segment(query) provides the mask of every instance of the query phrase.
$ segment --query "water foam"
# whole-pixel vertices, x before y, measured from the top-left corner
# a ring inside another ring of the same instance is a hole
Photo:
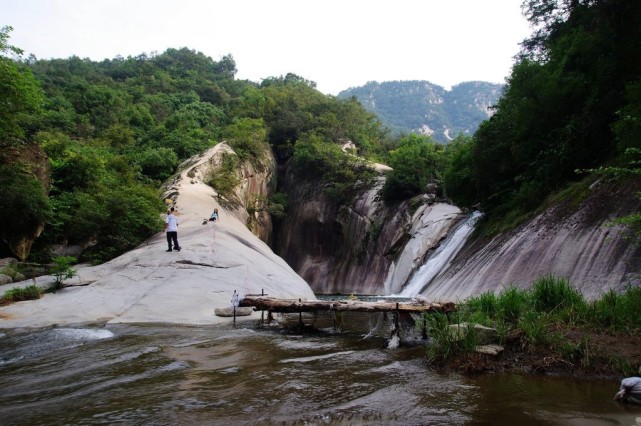
[[[115,337],[114,333],[109,330],[105,329],[85,329],[63,328],[53,330],[53,334],[57,337],[59,337],[70,340],[81,341],[88,341],[105,339]]]
[[[474,229],[476,222],[482,214],[476,210],[462,225],[458,227],[452,235],[443,242],[435,252],[416,273],[409,282],[402,290],[399,296],[404,297],[411,297],[416,296],[448,265],[450,261],[458,252]]]
[[[339,356],[346,355],[356,352],[354,351],[344,351],[322,355],[305,357],[285,359],[279,361],[279,363],[292,363],[296,362],[303,363],[315,361],[334,357]]]

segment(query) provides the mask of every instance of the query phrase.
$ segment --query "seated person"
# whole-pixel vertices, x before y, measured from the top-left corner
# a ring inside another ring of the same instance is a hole
[[[218,217],[218,210],[216,209],[215,208],[209,219],[209,221],[217,221]]]

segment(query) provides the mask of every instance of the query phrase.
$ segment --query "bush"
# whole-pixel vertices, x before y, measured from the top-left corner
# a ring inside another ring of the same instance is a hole
[[[76,274],[76,270],[72,269],[70,266],[78,260],[72,256],[60,256],[54,258],[53,261],[54,265],[50,272],[56,277],[55,284],[55,289],[60,289],[64,280],[74,277]]]
[[[430,137],[411,134],[401,139],[397,148],[391,151],[389,164],[393,170],[388,173],[382,192],[383,199],[389,204],[411,198],[426,191],[426,186],[430,179],[439,178],[442,174],[444,167],[444,150],[441,145],[435,144]]]
[[[215,189],[219,196],[226,198],[229,198],[233,194],[236,187],[241,183],[241,179],[238,175],[237,168],[239,159],[237,155],[224,153],[222,157],[222,162],[219,168],[211,173],[206,183]]]
[[[44,187],[34,175],[23,170],[17,165],[6,165],[0,165],[0,200],[2,200],[2,208],[0,212],[0,238],[10,244],[20,241],[24,238],[32,238],[39,227],[46,223],[52,214],[51,208]]]
[[[322,137],[314,134],[307,134],[302,136],[294,147],[293,164],[294,169],[303,177],[320,179],[324,187],[325,193],[340,204],[349,204],[359,191],[369,187],[374,176],[374,172],[356,157],[344,153],[340,147],[334,143],[325,141]]]
[[[34,285],[23,288],[14,288],[5,292],[3,297],[3,301],[17,301],[32,300],[39,299],[42,293],[42,289]]]

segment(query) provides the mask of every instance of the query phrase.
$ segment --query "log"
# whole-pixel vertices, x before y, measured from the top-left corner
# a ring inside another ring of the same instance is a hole
[[[244,307],[254,307],[254,310],[266,310],[274,312],[289,313],[303,312],[328,311],[383,312],[390,312],[397,311],[418,313],[425,312],[451,312],[456,309],[454,303],[438,304],[434,303],[430,304],[426,304],[406,302],[401,303],[395,302],[374,302],[352,301],[348,300],[344,301],[318,300],[292,299],[279,299],[271,297],[257,296],[246,296],[241,300],[239,306]]]

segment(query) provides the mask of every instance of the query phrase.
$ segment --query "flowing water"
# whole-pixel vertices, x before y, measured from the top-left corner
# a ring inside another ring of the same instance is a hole
[[[398,296],[405,297],[412,297],[417,295],[442,271],[447,267],[449,263],[458,252],[474,229],[475,223],[482,214],[476,210],[465,221],[460,224],[452,234],[441,243],[437,249],[418,270],[407,284],[402,289]]]
[[[0,423],[15,425],[85,424],[224,425],[362,425],[443,425],[633,425],[641,414],[641,408],[621,406],[611,400],[619,384],[612,381],[584,381],[511,375],[487,375],[468,377],[431,371],[424,363],[424,348],[420,345],[404,345],[390,350],[386,336],[389,317],[361,314],[354,317],[325,318],[333,325],[317,324],[319,331],[300,334],[273,326],[260,326],[253,320],[215,327],[143,326],[124,325],[90,328],[58,328],[0,333]],[[348,328],[345,324],[361,324],[361,330]]]

